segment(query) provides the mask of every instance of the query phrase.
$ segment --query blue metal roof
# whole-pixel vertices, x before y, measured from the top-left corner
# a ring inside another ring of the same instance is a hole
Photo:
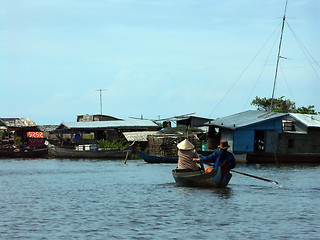
[[[271,113],[264,111],[253,110],[249,110],[247,111],[246,111],[231,115],[226,117],[220,118],[210,121],[208,125],[213,126],[215,126],[223,128],[234,129],[243,127],[263,122],[269,120],[285,116],[288,113],[281,113],[271,112]]]

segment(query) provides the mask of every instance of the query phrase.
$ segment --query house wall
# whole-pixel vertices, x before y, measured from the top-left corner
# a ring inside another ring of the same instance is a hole
[[[320,153],[320,128],[315,128],[309,127],[309,128],[294,118],[289,115],[284,119],[288,121],[292,121],[293,125],[293,129],[285,129],[283,133],[279,136],[278,153],[281,154],[305,153]]]
[[[265,132],[265,152],[270,153],[276,153],[277,151],[278,145],[279,133],[276,131],[272,131],[270,130]]]
[[[177,123],[178,127],[180,125],[185,125],[193,127],[199,127],[203,126],[203,124],[211,120],[209,119],[194,117],[189,117],[191,118],[180,120],[178,120]]]
[[[280,135],[279,140],[278,149],[278,153],[282,154],[303,153],[320,153],[320,133],[319,131],[310,129],[308,134],[300,134],[291,132],[289,133],[284,133]]]
[[[194,127],[198,127],[203,126],[203,124],[209,121],[209,119],[193,118],[191,118],[191,126]]]
[[[234,142],[233,151],[248,152],[253,152],[254,150],[254,136],[255,132],[254,129],[238,129],[240,130],[236,130],[234,134]]]
[[[103,115],[78,115],[77,118],[77,122],[84,122],[101,121],[108,121],[121,120],[119,119],[111,116]]]
[[[296,119],[289,115],[288,115],[282,120],[287,121],[291,121],[292,123],[293,128],[292,129],[288,129],[284,128],[284,132],[290,131],[291,133],[291,131],[300,132],[300,133],[302,132],[307,133],[307,127]],[[285,122],[284,123],[285,125]]]
[[[293,123],[294,127],[294,131],[301,132],[307,132],[307,127],[300,122],[296,120],[294,120]]]
[[[166,135],[161,136],[157,136],[153,135],[155,136],[149,136],[147,137],[148,141],[148,154],[155,156],[161,156],[166,157],[177,156],[177,150],[178,152],[177,146],[178,138],[175,136],[164,136]]]
[[[222,129],[220,130],[221,132],[221,139],[223,139],[227,140],[229,145],[230,145],[230,148],[229,149],[233,151],[234,147],[234,130],[226,129]]]
[[[254,152],[254,148],[255,132],[257,130],[263,130],[265,133],[265,137],[264,142],[266,151],[272,152],[270,151],[272,150],[273,152],[275,148],[273,140],[275,135],[275,133],[281,133],[282,131],[282,119],[280,118],[278,119],[274,119],[242,128],[236,129],[234,133],[234,140],[233,151],[246,152]]]

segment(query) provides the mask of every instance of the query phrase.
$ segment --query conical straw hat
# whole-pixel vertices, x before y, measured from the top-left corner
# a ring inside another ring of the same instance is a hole
[[[183,150],[190,150],[194,149],[194,145],[187,139],[184,140],[177,145],[177,148]]]

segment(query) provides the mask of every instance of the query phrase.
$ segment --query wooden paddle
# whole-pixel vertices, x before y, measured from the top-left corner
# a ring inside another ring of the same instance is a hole
[[[265,181],[275,184],[279,185],[277,184],[280,184],[276,181],[260,177],[252,175],[242,172],[231,169],[229,170],[232,172],[233,172],[247,176],[255,178],[261,180]],[[203,162],[205,163],[203,164],[206,164],[210,166],[215,166],[212,164]]]
[[[252,175],[242,172],[231,169],[229,170],[232,172],[233,172],[247,176],[255,178],[261,180],[273,183],[273,184],[277,184],[278,186],[278,182],[277,182],[273,180],[267,179],[260,177]]]

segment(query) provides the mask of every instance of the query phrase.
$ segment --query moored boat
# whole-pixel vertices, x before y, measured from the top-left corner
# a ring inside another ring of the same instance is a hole
[[[126,150],[114,149],[75,149],[63,148],[54,146],[50,145],[52,146],[49,146],[49,153],[53,156],[51,157],[60,158],[77,158],[81,159],[81,158],[102,159],[123,159],[127,158],[131,156],[132,150],[130,149]]]
[[[15,148],[9,147],[7,148],[0,148],[0,158],[46,158],[48,154],[48,149],[47,147],[39,148]]]
[[[150,163],[178,163],[178,157],[166,157],[154,156],[146,154],[140,151],[138,151],[138,152],[140,156],[145,162]]]
[[[231,179],[232,175],[229,170],[228,168],[228,164],[224,162],[224,164],[220,166],[211,172],[207,173],[201,170],[193,171],[191,171],[183,169],[176,169],[172,170],[172,173],[175,180],[177,186],[190,187],[203,187],[218,188],[222,188],[226,187]]]

